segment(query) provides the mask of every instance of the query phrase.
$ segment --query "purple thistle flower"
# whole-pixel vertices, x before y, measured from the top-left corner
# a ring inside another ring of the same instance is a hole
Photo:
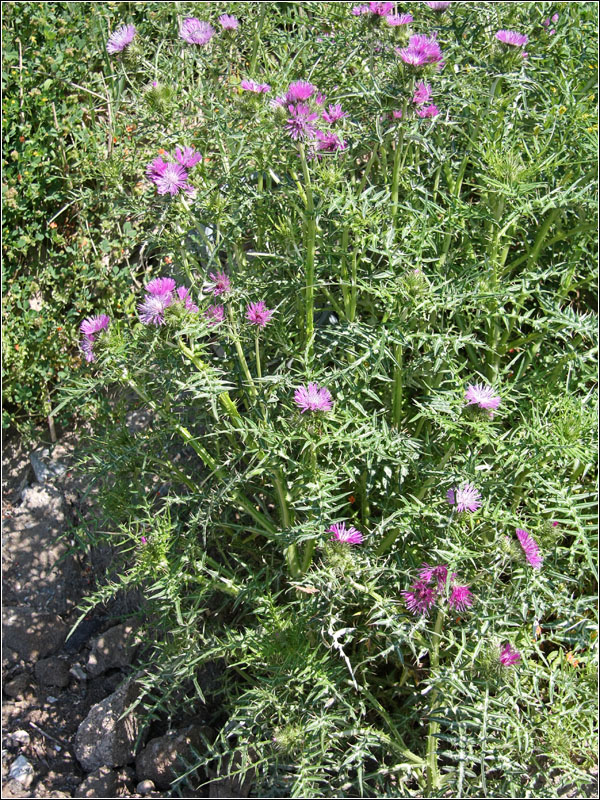
[[[298,104],[297,106],[289,105],[288,110],[291,115],[286,122],[286,126],[289,134],[294,141],[310,138],[315,138],[317,129],[312,123],[318,116],[317,112],[312,112],[309,106],[305,104]]]
[[[330,411],[332,408],[332,396],[326,387],[319,387],[317,383],[309,383],[308,385],[299,387],[294,394],[294,401],[301,409],[301,414],[308,410],[313,411]]]
[[[209,43],[211,39],[215,34],[214,28],[207,22],[198,20],[197,18],[191,17],[185,19],[180,26],[179,35],[186,43],[193,44],[205,45]]]
[[[263,300],[256,303],[251,303],[247,306],[246,313],[246,318],[250,323],[258,326],[264,328],[274,314],[274,310],[268,310]]]
[[[228,293],[231,291],[231,286],[229,277],[223,272],[214,273],[210,272],[209,276],[213,283],[211,293],[215,296]]]
[[[369,2],[369,12],[375,16],[385,17],[389,15],[393,12],[394,6],[394,2]]]
[[[410,37],[408,47],[396,50],[400,57],[407,65],[417,67],[440,62],[442,61],[442,54],[441,49],[434,37],[428,37],[421,34],[417,34]]]
[[[333,124],[343,118],[348,116],[348,114],[342,110],[341,104],[330,104],[327,111],[322,111],[322,118],[329,124]]]
[[[238,19],[234,16],[226,14],[222,14],[218,19],[219,23],[220,23],[224,30],[234,30],[238,29],[239,25]]]
[[[210,326],[214,326],[224,321],[225,315],[225,309],[223,305],[211,305],[204,311],[204,316]]]
[[[317,87],[305,80],[299,80],[294,82],[290,83],[285,97],[287,103],[295,103],[309,99],[317,91]]]
[[[539,553],[539,546],[533,538],[526,530],[516,528],[516,534],[520,544],[530,565],[535,569],[540,569],[542,565],[543,560]]]
[[[135,26],[131,24],[127,24],[120,27],[109,36],[106,47],[109,54],[114,54],[122,51],[131,44],[137,33]]]
[[[427,6],[432,10],[438,12],[443,12],[447,10],[451,4],[451,2],[440,2],[435,1],[431,2],[426,2]]]
[[[552,527],[556,527],[559,526],[559,522],[555,521],[552,522]]]
[[[143,536],[142,535],[140,540],[142,544],[146,544],[148,540],[147,541],[147,537]]]
[[[340,139],[337,135],[332,132],[324,132],[317,130],[316,135],[318,142],[317,149],[322,152],[333,153],[347,149],[347,141]]]
[[[313,99],[315,103],[318,106],[323,106],[326,100],[326,95],[320,92],[317,92]]]
[[[159,277],[151,280],[145,287],[146,292],[151,295],[162,295],[170,293],[175,290],[176,283],[174,279],[167,277]]]
[[[423,118],[432,118],[436,117],[439,113],[439,109],[435,104],[431,104],[431,105],[416,109],[416,113],[418,117]]]
[[[334,534],[331,540],[342,542],[349,544],[358,544],[362,543],[363,539],[362,533],[352,526],[346,529],[345,523],[334,523],[326,531]]]
[[[416,84],[416,88],[412,100],[413,104],[422,105],[429,102],[432,96],[432,90],[430,85],[421,81]]]
[[[560,14],[556,13],[552,15],[551,20],[551,21],[555,23],[558,22],[559,16],[559,15]]]
[[[413,22],[413,17],[409,12],[404,14],[391,14],[386,16],[385,19],[386,24],[391,27],[397,27],[409,24]]]
[[[406,606],[411,613],[428,616],[429,611],[434,604],[436,599],[437,591],[436,587],[431,587],[423,581],[418,581],[411,585],[411,590],[406,590],[401,593],[405,599]]]
[[[190,190],[191,188],[187,182],[188,174],[185,168],[179,164],[167,163],[161,175],[150,179],[156,184],[158,194],[162,195],[167,194],[176,195],[181,190]]]
[[[184,306],[186,310],[192,313],[196,313],[200,310],[197,305],[193,303],[188,287],[177,287],[177,294],[179,301],[184,303]]]
[[[80,331],[85,336],[92,339],[101,331],[107,328],[110,322],[110,316],[103,314],[97,316],[84,319],[80,325]]]
[[[514,47],[524,47],[528,42],[528,36],[515,31],[505,30],[499,30],[496,34],[496,38],[504,44]]]
[[[147,166],[146,171],[146,175],[151,181],[155,182],[164,175],[165,170],[168,166],[168,162],[165,162],[161,157],[157,157]]]
[[[463,512],[467,510],[473,512],[477,510],[483,504],[480,502],[481,494],[471,483],[467,483],[455,490],[451,489],[447,491],[447,500],[452,505],[456,505],[457,512]]]
[[[175,149],[174,155],[175,159],[180,165],[186,169],[190,169],[202,161],[202,156],[192,147],[185,147],[182,151],[179,147]]]
[[[423,563],[422,567],[419,571],[418,575],[420,580],[430,584],[434,580],[441,591],[445,586],[448,573],[448,569],[446,565],[431,566],[426,563]]]
[[[402,110],[396,110],[392,112],[392,118],[395,119],[401,119],[403,115],[403,114]]]
[[[164,324],[165,320],[164,315],[165,310],[172,303],[172,295],[169,293],[158,295],[147,294],[142,303],[138,305],[138,309],[140,320],[143,324],[152,324],[158,326]]]
[[[363,5],[354,6],[351,11],[351,15],[358,16],[369,13],[369,6],[363,4]]]
[[[271,88],[269,84],[260,84],[252,80],[242,80],[240,85],[243,90],[248,91],[255,93],[264,93],[269,92]]]
[[[467,388],[464,399],[467,405],[477,404],[481,409],[492,410],[496,410],[500,403],[501,397],[494,394],[494,390],[490,387],[483,384],[470,384]]]
[[[453,585],[448,602],[450,607],[455,610],[463,611],[467,608],[472,606],[473,602],[473,596],[468,586]]]
[[[500,663],[504,666],[508,666],[513,665],[517,663],[521,660],[521,654],[517,651],[511,647],[510,643],[507,643],[500,652],[499,659]]]

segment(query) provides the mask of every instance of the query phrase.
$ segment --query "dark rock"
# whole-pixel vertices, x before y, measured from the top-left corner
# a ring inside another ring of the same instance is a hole
[[[4,684],[3,689],[4,693],[9,697],[13,699],[20,699],[27,693],[30,688],[30,676],[26,673],[20,673],[12,680]]]
[[[38,661],[34,667],[34,674],[38,682],[44,686],[53,686],[61,688],[67,687],[70,681],[68,663],[61,659],[56,657],[51,657]]]
[[[28,661],[38,660],[54,653],[62,647],[67,634],[67,627],[57,614],[37,612],[27,607],[4,607],[3,612],[3,646],[17,651],[22,658]]]
[[[106,798],[115,797],[119,783],[119,777],[117,771],[106,766],[103,766],[90,773],[87,777],[79,786],[77,792],[77,797],[84,798]]]
[[[135,711],[122,718],[123,713],[134,701],[139,690],[133,680],[130,680],[112,694],[92,707],[87,717],[79,726],[75,739],[75,754],[83,769],[90,772],[104,766],[113,767],[123,766],[134,760],[136,743],[140,729],[140,721]]]
[[[103,625],[103,620],[99,617],[93,617],[89,619],[83,619],[77,626],[67,640],[64,648],[66,652],[77,652],[84,646],[93,635],[97,633]]]
[[[122,668],[130,665],[135,655],[138,644],[136,640],[136,630],[137,626],[131,623],[124,623],[111,628],[93,642],[86,667],[89,676],[95,677],[113,668]]]
[[[192,748],[199,752],[204,748],[203,735],[206,729],[197,725],[191,725],[186,728],[150,740],[144,749],[138,755],[136,759],[136,773],[139,781],[152,781],[159,789],[168,789],[173,781],[187,770],[186,764],[192,763],[195,757]]]

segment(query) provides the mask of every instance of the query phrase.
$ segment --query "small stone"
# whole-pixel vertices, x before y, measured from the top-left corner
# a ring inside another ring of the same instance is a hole
[[[116,796],[116,792],[119,781],[117,772],[109,767],[103,766],[97,769],[87,776],[85,780],[79,785],[77,792],[77,797],[86,798],[104,798]]]
[[[33,780],[34,775],[34,771],[32,766],[24,756],[19,755],[12,764],[10,769],[9,776],[12,779],[17,781],[26,788],[30,786]]]
[[[30,608],[24,607],[4,607],[3,612],[3,646],[17,651],[22,658],[27,661],[34,661],[53,654],[61,648],[65,640],[68,630],[65,624],[58,615],[49,613],[37,612]]]
[[[14,699],[20,699],[25,695],[30,687],[30,679],[28,673],[20,673],[12,680],[6,683],[3,688],[4,691],[7,696]]]
[[[155,790],[155,785],[153,781],[148,779],[146,779],[139,782],[136,787],[136,792],[142,795],[146,795]]]
[[[121,716],[134,701],[139,691],[134,681],[130,680],[112,694],[92,707],[86,719],[80,724],[75,737],[75,754],[83,769],[90,772],[104,766],[119,767],[130,763],[135,757],[135,750],[140,728],[139,718],[135,711],[125,717]]]
[[[61,688],[68,686],[69,682],[69,668],[67,662],[56,657],[50,657],[41,660],[36,663],[34,667],[34,674],[38,682],[44,686],[55,686]]]
[[[136,627],[131,623],[124,623],[113,627],[96,639],[93,643],[86,667],[88,674],[95,677],[112,668],[122,668],[130,665],[135,655],[138,644],[135,637]]]
[[[58,701],[58,698],[55,697],[51,695],[48,695],[46,698],[47,702],[52,704]]]
[[[9,734],[6,738],[6,742],[8,746],[13,747],[25,747],[29,745],[31,740],[30,734],[26,730],[20,729]]]
[[[192,725],[179,731],[174,731],[163,736],[152,739],[138,755],[136,759],[136,772],[139,781],[150,780],[160,789],[168,789],[173,781],[181,774],[186,771],[185,762],[191,762],[194,757],[193,750],[199,751],[203,746],[203,735],[207,729],[197,725]]]
[[[43,485],[48,481],[63,474],[66,470],[66,466],[59,461],[51,458],[49,448],[44,448],[33,451],[30,455],[30,461],[34,471],[37,482]]]
[[[71,675],[79,681],[83,682],[87,681],[88,677],[85,672],[79,664],[74,664],[69,671],[70,676]]]

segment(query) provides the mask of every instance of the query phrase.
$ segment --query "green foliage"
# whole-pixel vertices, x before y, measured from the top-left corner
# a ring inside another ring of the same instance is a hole
[[[469,797],[558,796],[567,782],[581,789],[588,781],[595,721],[591,675],[597,660],[595,590],[596,317],[594,307],[595,31],[592,4],[457,4],[441,16],[421,7],[412,29],[438,35],[447,66],[426,73],[441,113],[434,120],[417,118],[412,109],[414,76],[400,64],[393,45],[403,33],[349,13],[347,4],[142,4],[116,6],[139,27],[134,56],[113,57],[90,83],[109,86],[111,119],[132,133],[130,145],[88,162],[87,172],[139,248],[132,278],[136,292],[98,293],[96,310],[111,313],[111,326],[94,341],[95,359],[63,393],[62,409],[91,402],[96,428],[83,464],[99,495],[98,518],[90,522],[90,542],[109,541],[117,553],[110,572],[82,611],[124,589],[142,589],[151,655],[144,671],[145,701],[149,716],[171,715],[203,703],[218,736],[189,769],[203,780],[216,768],[254,777],[257,796],[385,796],[452,794]],[[308,79],[349,114],[338,126],[349,147],[337,155],[307,159],[265,97],[240,91],[241,79],[267,81],[276,96],[294,79]],[[403,597],[423,562],[446,565],[474,592],[473,608],[453,611],[442,596],[430,617],[411,615]],[[142,176],[159,151],[192,144],[204,158],[189,174],[196,193],[161,197]],[[163,326],[143,325],[134,314],[147,278],[169,274],[191,290],[200,314],[170,306]],[[189,13],[216,22],[224,10],[241,18],[236,34],[218,33],[207,48],[187,46],[177,38],[178,21]],[[333,411],[300,413],[293,390],[310,381],[330,389]],[[468,481],[480,490],[484,504],[476,513],[452,513],[445,492]],[[495,414],[464,405],[467,385],[490,384],[502,399]],[[527,31],[529,59],[503,50],[493,35],[500,28]],[[527,529],[542,548],[543,568],[531,569],[515,537],[516,527]],[[364,533],[363,545],[330,542],[330,524],[344,521]],[[264,331],[249,326],[245,306],[260,300],[276,312]],[[216,298],[210,294],[210,274],[223,270],[231,277],[232,293]],[[221,665],[219,685],[204,693],[201,677],[211,664]],[[227,307],[224,322],[212,327],[203,312],[218,301]],[[522,654],[516,666],[499,664],[500,648],[508,642]],[[557,10],[561,16],[552,36],[541,22]]]

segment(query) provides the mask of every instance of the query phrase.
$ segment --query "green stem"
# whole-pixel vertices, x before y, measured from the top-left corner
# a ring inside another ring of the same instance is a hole
[[[248,384],[248,389],[252,397],[257,397],[257,391],[247,363],[235,324],[232,306],[229,305],[228,311],[230,322],[230,328],[239,362],[245,377]]]
[[[402,412],[403,398],[403,351],[401,343],[396,345],[395,356],[396,364],[394,372],[393,398],[392,419],[393,425],[398,429]]]
[[[260,346],[258,328],[255,335],[255,352],[256,366],[257,378],[260,380],[262,377],[261,367],[260,352]]]
[[[257,27],[252,47],[251,59],[248,73],[251,78],[254,74],[260,41],[260,37],[267,9],[267,4],[263,4],[261,10]]]
[[[439,723],[432,720],[429,724],[427,742],[427,794],[432,797],[439,796],[435,793],[440,787],[440,779],[437,762],[437,735],[439,731]],[[444,610],[440,608],[437,615],[434,631],[432,635],[432,640],[430,654],[430,673],[432,676],[439,666],[439,648],[442,628],[444,617]],[[431,707],[430,715],[435,714],[435,706],[439,692],[435,689],[431,692],[430,709]]]
[[[314,265],[316,233],[316,220],[311,181],[304,147],[301,143],[299,147],[303,173],[306,202],[305,207],[305,247],[306,251],[305,274],[305,343],[307,355],[307,361],[311,363],[314,352],[314,292],[315,270]]]
[[[342,279],[341,285],[346,319],[349,318],[351,305],[350,304],[350,298],[348,290],[348,281],[347,258],[349,235],[349,228],[345,227],[342,233],[341,246],[341,258],[340,263]]]

